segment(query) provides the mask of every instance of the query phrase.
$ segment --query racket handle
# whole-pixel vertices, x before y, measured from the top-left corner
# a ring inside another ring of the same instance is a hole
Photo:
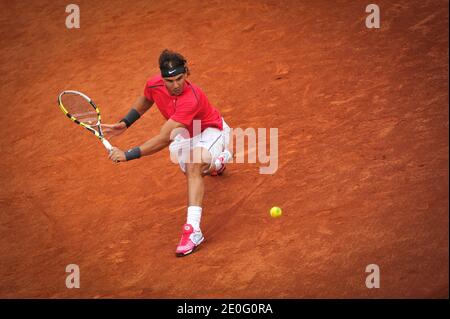
[[[102,142],[106,149],[110,152],[112,150],[112,146],[107,140],[103,138],[102,141]]]

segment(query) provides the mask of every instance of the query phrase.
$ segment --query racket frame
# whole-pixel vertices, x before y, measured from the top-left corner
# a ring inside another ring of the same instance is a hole
[[[96,136],[102,143],[107,150],[110,151],[112,150],[112,146],[109,141],[104,138],[101,126],[101,114],[99,109],[93,101],[86,95],[78,91],[74,90],[66,90],[61,92],[58,96],[58,104],[60,108],[67,117],[75,123],[85,128]],[[93,108],[96,112],[97,116],[97,122],[95,125],[91,125],[84,123],[80,121],[68,112],[68,111],[65,107],[62,102],[62,96],[66,94],[74,94],[79,95],[87,101]],[[98,131],[92,127],[93,126],[98,127]]]

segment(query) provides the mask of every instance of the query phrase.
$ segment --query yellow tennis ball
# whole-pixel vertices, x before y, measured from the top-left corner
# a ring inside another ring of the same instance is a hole
[[[270,208],[270,214],[273,218],[277,218],[281,216],[282,215],[282,211],[280,207],[275,207],[277,206]]]

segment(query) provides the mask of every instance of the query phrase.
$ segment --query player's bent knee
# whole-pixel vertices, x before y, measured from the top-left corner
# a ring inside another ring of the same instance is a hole
[[[188,176],[201,175],[202,171],[203,164],[199,163],[186,163],[186,170],[185,174]]]
[[[198,164],[209,163],[211,157],[207,149],[200,147],[196,147],[198,148],[194,148],[190,153],[190,163]]]
[[[205,148],[201,147],[197,147],[192,150],[190,154],[190,161],[186,163],[186,170],[185,175],[189,176],[196,175],[203,175],[207,174],[210,168],[211,158],[212,158],[210,152]]]

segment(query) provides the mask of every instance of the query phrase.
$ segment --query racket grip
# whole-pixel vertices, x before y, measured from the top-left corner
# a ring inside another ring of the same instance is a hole
[[[103,138],[102,141],[102,142],[106,149],[110,152],[112,149],[112,145],[107,140]]]

